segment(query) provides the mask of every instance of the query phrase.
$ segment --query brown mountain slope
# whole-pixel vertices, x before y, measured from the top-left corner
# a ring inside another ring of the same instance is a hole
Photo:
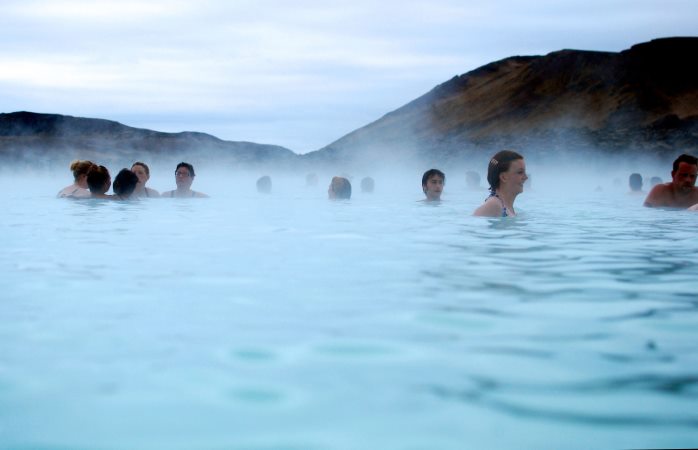
[[[662,156],[682,151],[698,151],[698,66],[693,59],[698,52],[698,38],[667,38],[636,45],[620,53],[567,50],[557,51],[544,56],[514,57],[495,62],[454,78],[421,97],[376,121],[307,156],[310,160],[369,161],[387,158],[398,159],[415,157],[440,163],[461,160],[482,152],[489,153],[505,147],[512,147],[540,157],[591,149],[614,153],[629,151]]]

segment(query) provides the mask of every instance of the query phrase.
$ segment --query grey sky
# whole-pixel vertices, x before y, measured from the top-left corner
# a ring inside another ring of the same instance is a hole
[[[166,131],[203,131],[224,139],[279,144],[301,153],[317,149],[403,105],[456,75],[464,73],[492,61],[515,55],[543,54],[564,48],[615,51],[658,37],[697,35],[698,8],[695,0],[643,1],[494,1],[489,3],[466,0],[394,1],[196,1],[66,1],[3,0],[0,9],[0,83],[1,113],[23,110],[112,119],[133,126]]]

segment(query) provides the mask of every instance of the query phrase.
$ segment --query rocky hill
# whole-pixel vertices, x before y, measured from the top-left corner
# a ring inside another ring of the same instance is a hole
[[[4,162],[20,162],[45,165],[59,164],[64,166],[67,159],[90,159],[108,165],[118,164],[127,165],[136,160],[165,161],[188,160],[194,158],[224,164],[249,166],[273,164],[277,166],[292,163],[298,156],[290,150],[279,146],[240,142],[224,141],[208,134],[192,132],[168,133],[130,127],[114,121],[49,114],[26,112],[0,114],[0,159]]]
[[[640,44],[619,53],[571,50],[557,51],[544,56],[517,56],[491,63],[441,84],[425,95],[305,157],[313,161],[369,162],[413,158],[440,164],[462,161],[472,156],[481,156],[503,148],[514,148],[536,158],[564,157],[567,153],[597,151],[608,154],[654,155],[666,159],[680,152],[698,152],[698,64],[694,61],[698,51],[698,38],[666,38]]]
[[[24,112],[0,114],[0,160],[47,164],[61,163],[74,158],[86,158],[105,163],[125,163],[138,159],[170,161],[195,157],[218,164],[255,165],[296,168],[324,164],[337,167],[381,165],[411,161],[442,166],[486,158],[495,151],[505,148],[520,150],[529,159],[564,159],[571,154],[626,154],[632,157],[658,157],[667,161],[680,152],[698,153],[698,64],[694,61],[698,51],[698,38],[659,38],[618,53],[572,50],[557,51],[544,56],[515,56],[489,64],[445,82],[421,97],[317,151],[300,157],[284,147],[221,140],[206,134],[189,132],[165,133],[129,127],[113,121]]]

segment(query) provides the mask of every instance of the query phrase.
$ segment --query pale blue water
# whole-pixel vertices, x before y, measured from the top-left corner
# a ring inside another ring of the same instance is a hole
[[[360,194],[358,178],[351,202],[326,201],[326,183],[305,189],[302,176],[276,179],[272,196],[257,195],[250,179],[245,187],[196,183],[214,198],[194,201],[148,200],[135,203],[71,202],[52,198],[68,180],[3,180],[4,213],[0,219],[0,318],[0,449],[290,449],[639,448],[698,446],[698,298],[696,294],[698,213],[642,209],[641,199],[620,193],[560,192],[542,182],[516,202],[522,217],[502,220],[470,217],[485,194],[468,192],[456,182],[447,183],[444,203],[436,207],[419,203],[420,187],[378,178],[374,195]]]

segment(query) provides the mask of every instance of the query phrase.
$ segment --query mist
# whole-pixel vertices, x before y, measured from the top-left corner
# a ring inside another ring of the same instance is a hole
[[[468,191],[465,180],[466,171],[474,171],[480,176],[481,198],[485,196],[488,187],[486,170],[489,159],[497,150],[489,154],[482,154],[456,161],[421,158],[413,154],[411,159],[390,155],[383,160],[373,151],[370,162],[320,163],[293,162],[276,167],[270,164],[240,164],[233,160],[206,156],[205,151],[149,159],[146,155],[126,157],[96,158],[94,154],[88,156],[92,161],[106,166],[113,178],[121,168],[130,168],[135,161],[145,162],[150,168],[150,179],[146,185],[161,192],[176,188],[174,177],[175,166],[182,161],[192,164],[197,172],[191,189],[205,193],[212,197],[234,199],[239,196],[246,197],[259,195],[263,199],[264,195],[257,192],[256,181],[263,176],[271,176],[272,188],[268,196],[326,198],[328,185],[333,175],[349,178],[353,188],[352,202],[361,202],[372,197],[396,196],[404,201],[422,199],[421,176],[427,169],[436,168],[446,173],[446,183],[442,197],[444,201],[463,201],[463,194]],[[517,202],[532,202],[541,190],[562,197],[577,198],[585,193],[589,195],[624,193],[628,191],[628,178],[631,173],[640,173],[644,181],[643,191],[648,192],[650,178],[657,175],[665,182],[670,181],[671,162],[679,153],[670,158],[648,157],[635,157],[630,153],[614,156],[596,152],[580,151],[577,155],[571,150],[556,156],[540,155],[532,150],[510,148],[524,155],[530,180]],[[5,188],[12,191],[52,197],[60,189],[72,183],[72,175],[69,169],[72,158],[55,158],[48,162],[24,153],[22,162],[5,163],[0,170]],[[375,191],[371,194],[361,193],[360,183],[365,176],[375,180]],[[308,174],[316,174],[317,185],[307,185]],[[461,205],[466,213],[478,204],[469,203]]]

